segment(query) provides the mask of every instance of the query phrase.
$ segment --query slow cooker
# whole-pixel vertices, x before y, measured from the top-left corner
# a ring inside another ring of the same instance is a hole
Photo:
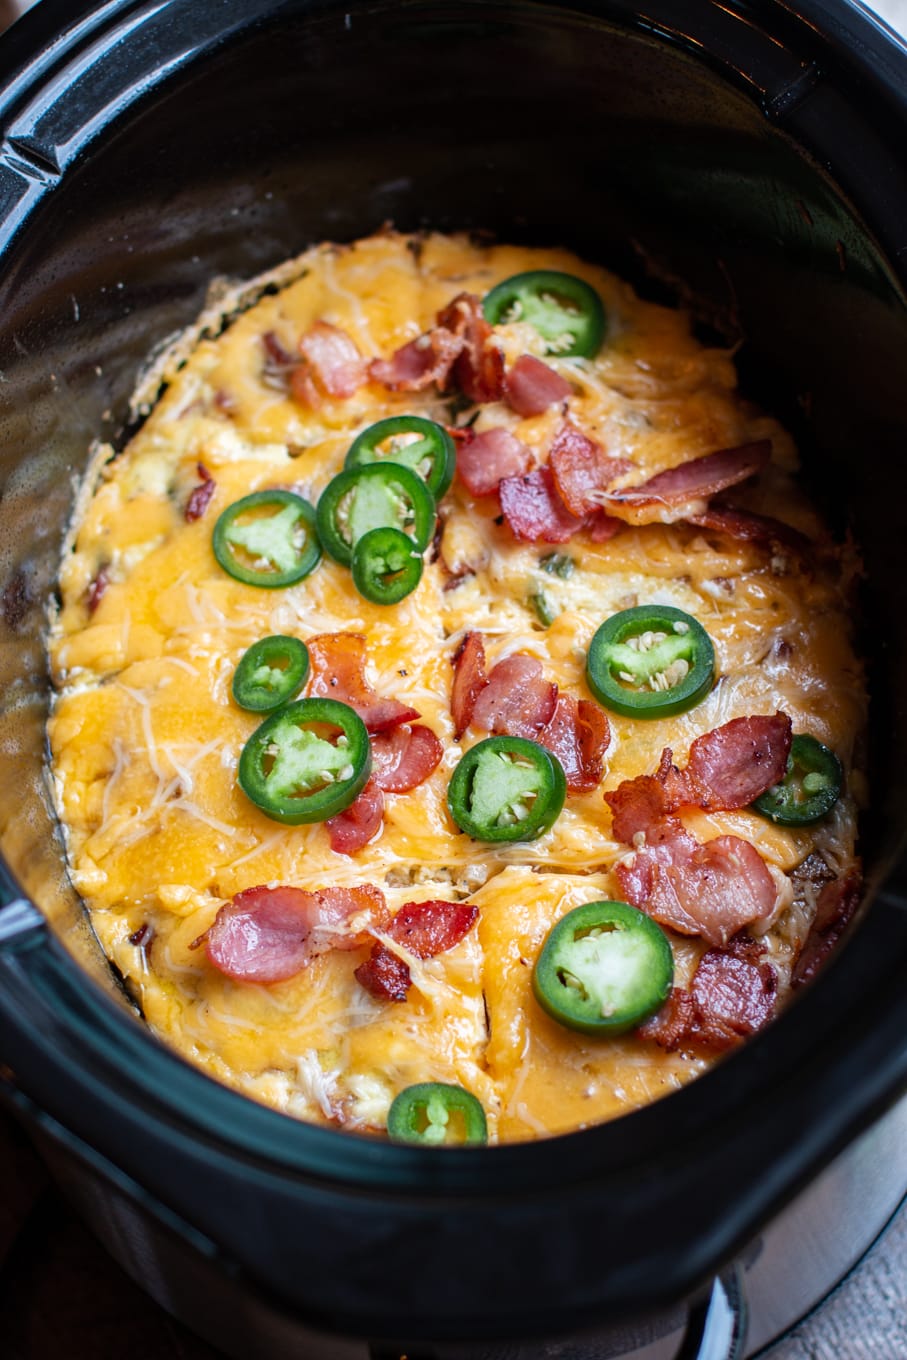
[[[812,1303],[862,1250],[907,1189],[905,1087],[907,1080],[907,860],[907,630],[900,619],[907,546],[903,464],[907,421],[907,48],[849,0],[647,0],[346,0],[74,0],[44,0],[0,42],[0,754],[0,832],[0,1085],[63,1185],[114,1254],[157,1300],[233,1356],[456,1360],[472,1357],[740,1356],[755,1350]],[[47,687],[41,632],[76,482],[94,438],[123,439],[135,377],[152,349],[198,314],[213,276],[247,277],[320,239],[352,240],[387,221],[567,245],[629,276],[648,295],[691,303],[704,329],[746,340],[738,356],[744,389],[784,418],[798,436],[811,486],[838,528],[862,544],[866,573],[859,624],[872,682],[871,799],[863,828],[868,896],[861,920],[817,981],[764,1033],[687,1089],[615,1123],[543,1142],[476,1150],[415,1150],[296,1123],[217,1085],[155,1042],[102,958],[67,880],[42,778]]]

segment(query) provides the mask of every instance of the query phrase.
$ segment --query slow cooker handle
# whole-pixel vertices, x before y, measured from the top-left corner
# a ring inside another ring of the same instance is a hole
[[[715,1278],[709,1295],[691,1309],[685,1337],[674,1360],[743,1360],[747,1329],[747,1311],[745,1295],[739,1267],[735,1265]]]

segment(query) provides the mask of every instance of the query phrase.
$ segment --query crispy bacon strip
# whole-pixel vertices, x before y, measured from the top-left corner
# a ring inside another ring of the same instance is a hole
[[[661,924],[685,935],[699,935],[713,945],[723,945],[744,926],[767,919],[774,909],[777,895],[774,880],[754,847],[737,836],[722,836],[701,845],[674,818],[666,818],[648,831],[646,841],[632,856],[616,865],[615,872],[625,900],[645,912]]]
[[[541,663],[534,658],[518,653],[497,662],[489,674],[487,682],[476,697],[472,719],[476,726],[492,733],[536,740],[554,716],[558,693],[558,685],[545,679]]]
[[[628,780],[603,796],[612,811],[612,827],[615,838],[631,845],[635,836],[687,805],[710,811],[737,809],[748,805],[784,777],[792,736],[791,719],[780,711],[772,716],[761,715],[733,720],[697,738],[691,745],[687,766],[683,771],[674,766],[670,748],[664,748],[657,773]]]
[[[643,524],[655,521],[670,522],[705,513],[707,507],[704,503],[720,491],[748,479],[764,469],[770,460],[771,446],[770,441],[761,441],[723,450],[691,460],[660,473],[642,484],[607,493],[603,503],[610,514],[636,524]]]
[[[504,361],[502,352],[492,340],[493,330],[483,316],[480,298],[463,292],[438,313],[436,326],[394,352],[389,360],[374,360],[369,367],[370,378],[395,391],[415,391],[434,385],[443,392],[454,382],[470,400],[478,403],[500,400],[504,384]]]
[[[300,340],[299,349],[302,356],[302,363],[292,372],[290,381],[292,393],[306,405],[317,408],[324,397],[343,398],[351,396],[366,380],[367,364],[351,337],[343,330],[329,323],[318,320]]]
[[[342,812],[326,820],[324,824],[329,834],[331,849],[338,853],[352,855],[371,841],[382,825],[385,802],[384,792],[375,779],[371,777],[354,802]]]
[[[484,317],[481,301],[477,296],[465,292],[458,295],[437,317],[438,326],[458,337],[462,343],[461,350],[453,365],[453,379],[461,391],[471,400],[477,403],[498,401],[503,396],[505,372],[503,352],[492,340],[493,329]]]
[[[842,878],[835,878],[823,887],[819,896],[814,920],[792,972],[791,983],[793,987],[799,987],[812,980],[820,970],[828,957],[834,950],[852,918],[860,902],[862,891],[862,877],[858,866]]]
[[[560,426],[551,445],[549,463],[555,488],[568,512],[581,519],[601,508],[603,495],[616,478],[629,471],[633,465],[628,459],[608,457],[599,444],[588,437],[571,421],[565,420]]]
[[[466,633],[452,660],[454,671],[451,698],[451,709],[455,730],[455,739],[459,739],[471,722],[477,698],[486,685],[484,641],[480,632],[471,631]]]
[[[532,464],[532,454],[530,448],[504,427],[494,427],[460,441],[457,450],[457,469],[459,477],[472,496],[485,496],[495,492],[503,478],[522,475]]]
[[[423,783],[437,767],[443,756],[443,746],[434,732],[424,725],[400,725],[387,732],[377,734],[371,739],[372,757],[372,779],[381,790],[390,793],[408,792]]]
[[[788,715],[777,711],[773,716],[754,716],[735,719],[695,739],[691,745],[685,775],[698,795],[696,804],[707,811],[731,810],[747,806],[784,777],[792,739],[792,724]]]
[[[529,417],[543,413],[552,405],[567,400],[572,394],[572,388],[569,382],[548,365],[534,356],[527,354],[519,357],[507,375],[505,381],[505,399],[512,409],[522,417]]]
[[[319,634],[307,642],[311,667],[308,694],[312,697],[329,697],[348,704],[359,714],[370,733],[382,732],[401,724],[411,722],[420,716],[417,710],[396,700],[378,696],[365,677],[366,641],[364,635],[352,633]]]
[[[312,893],[290,886],[272,887],[261,885],[240,892],[219,909],[213,924],[197,944],[204,942],[207,958],[216,969],[235,980],[267,984],[283,981],[296,975],[320,954],[332,949],[353,949],[361,946],[375,929],[382,929],[388,917],[384,896],[377,888],[367,885],[351,888],[326,888]]]
[[[507,524],[516,538],[523,541],[557,543],[565,542],[586,525],[586,520],[570,513],[557,493],[550,467],[544,466],[523,475],[503,478],[498,488],[502,510]]]
[[[396,350],[389,360],[374,360],[368,369],[372,379],[393,391],[419,391],[434,384],[443,391],[447,387],[451,370],[462,349],[462,340],[451,332],[441,328],[435,328]]]
[[[386,931],[388,937],[418,959],[433,957],[452,948],[464,938],[478,917],[478,908],[465,903],[431,900],[426,902],[405,904],[394,917]],[[355,970],[355,976],[364,988],[380,999],[404,1001],[412,978],[407,964],[382,942],[376,942],[368,959]]]
[[[664,1007],[637,1032],[671,1052],[687,1042],[716,1051],[722,1051],[735,1046],[762,1028],[773,1014],[777,993],[777,974],[771,965],[760,960],[765,948],[744,935],[737,935],[726,948],[712,948],[703,955],[694,974],[689,991],[675,988]]]
[[[187,522],[194,522],[202,517],[216,491],[216,482],[203,463],[198,462],[197,467],[198,476],[201,480],[200,485],[194,488],[187,501],[184,513],[184,517]]]
[[[704,512],[689,517],[689,522],[699,527],[723,533],[736,540],[753,542],[765,548],[784,547],[803,554],[812,547],[810,540],[792,526],[771,517],[723,506],[709,506]]]
[[[578,701],[571,695],[559,694],[554,712],[548,724],[538,734],[535,739],[555,755],[564,769],[569,794],[586,793],[597,787],[604,775],[603,759],[611,738],[609,722],[603,710],[596,704],[587,700]]]

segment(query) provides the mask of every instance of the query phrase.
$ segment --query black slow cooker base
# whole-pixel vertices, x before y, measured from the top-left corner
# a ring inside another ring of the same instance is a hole
[[[902,1087],[907,1071],[907,920],[896,874],[907,795],[907,650],[900,612],[906,532],[903,460],[907,429],[907,316],[903,296],[905,99],[888,78],[892,54],[840,0],[801,22],[781,4],[631,4],[307,3],[303,0],[113,1],[102,9],[45,0],[0,46],[4,140],[0,155],[0,733],[6,794],[0,809],[7,900],[29,893],[52,919],[65,950],[25,906],[0,910],[0,1053],[9,1085],[100,1160],[94,1192],[117,1170],[126,1177],[94,1219],[125,1255],[119,1219],[153,1215],[142,1189],[230,1292],[229,1261],[248,1280],[326,1334],[461,1341],[624,1327],[680,1306]],[[505,238],[569,245],[659,291],[680,278],[713,328],[738,327],[748,339],[740,361],[754,391],[798,417],[811,485],[856,527],[869,575],[861,616],[873,682],[872,810],[864,829],[872,909],[837,963],[764,1035],[688,1090],[616,1124],[548,1142],[441,1158],[295,1124],[220,1089],[161,1050],[71,960],[111,987],[64,877],[41,780],[46,689],[41,634],[76,476],[97,434],[119,439],[129,424],[128,398],[147,352],[197,315],[212,275],[247,276],[320,239],[352,240],[392,219],[400,228],[489,229]],[[211,1290],[199,1283],[183,1303],[207,1327]]]

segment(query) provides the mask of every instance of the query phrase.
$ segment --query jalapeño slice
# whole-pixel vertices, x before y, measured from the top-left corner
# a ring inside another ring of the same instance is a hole
[[[515,842],[535,839],[550,828],[563,808],[566,794],[566,782],[563,768],[555,756],[544,747],[530,740],[502,735],[491,737],[478,743],[461,758],[449,783],[447,800],[450,813],[458,827],[475,839],[488,842]]]
[[[672,950],[664,931],[646,914],[623,902],[595,901],[570,910],[550,931],[533,970],[533,991],[541,1007],[560,1025],[589,1034],[616,1035],[635,1027],[661,1007],[672,989],[674,970]]]
[[[695,618],[676,608],[664,605],[645,605],[623,611],[606,620],[594,634],[587,655],[586,680],[593,693],[606,708],[625,716],[640,718],[659,718],[683,712],[700,702],[712,687],[714,671],[714,651],[710,638]]]
[[[389,461],[382,461],[353,467],[338,474],[323,491],[317,506],[317,525],[322,544],[331,557],[345,566],[350,564],[354,545],[364,534],[376,528],[393,527],[410,536],[420,552],[428,545],[435,527],[435,502],[425,483],[412,469]]]
[[[305,499],[288,490],[272,489],[253,493],[235,502],[223,511],[214,527],[212,545],[215,556],[221,567],[236,579],[251,585],[268,588],[285,587],[302,579],[314,569],[322,555],[315,527],[315,510]]]
[[[241,658],[233,677],[232,692],[235,702],[248,711],[269,711],[279,707],[293,698],[301,688],[307,677],[309,669],[309,655],[305,644],[295,637],[283,635],[274,635],[262,639],[251,646]]]
[[[843,780],[843,769],[837,754],[811,735],[799,734],[794,736],[789,753],[786,772],[783,779],[755,800],[751,807],[770,820],[781,825],[800,826],[812,824],[828,814],[840,797]]]
[[[346,469],[376,462],[389,461],[409,468],[423,479],[436,500],[440,500],[450,486],[456,464],[455,446],[452,438],[444,428],[431,420],[413,415],[403,415],[382,420],[367,428],[353,441],[345,460]]]
[[[423,561],[414,541],[401,531],[390,527],[372,529],[359,539],[352,550],[352,579],[360,594],[374,603],[385,605],[397,603],[414,590],[422,577]]]
[[[333,699],[310,698],[291,703],[264,721],[246,742],[239,760],[238,781],[245,795],[271,819],[293,825],[326,820],[350,806],[366,783],[371,769],[371,749],[366,726],[351,707]]]
[[[514,275],[500,283],[487,294],[483,303],[484,316],[491,325],[524,322],[532,324],[545,343],[544,353],[564,357],[595,357],[603,342],[605,330],[605,315],[600,297],[592,287],[576,276],[559,271],[537,270]]]
[[[388,1134],[391,1141],[426,1146],[455,1145],[479,1145],[487,1143],[487,1127],[484,1109],[476,1097],[460,1086],[444,1083],[426,1082],[410,1086],[399,1093],[390,1106],[387,1123]]]

